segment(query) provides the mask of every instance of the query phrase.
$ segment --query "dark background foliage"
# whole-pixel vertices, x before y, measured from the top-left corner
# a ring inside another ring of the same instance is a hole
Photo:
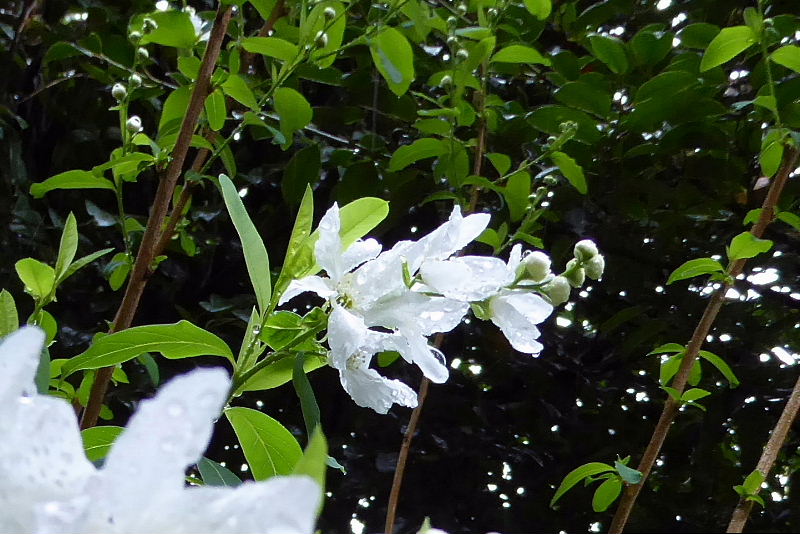
[[[488,137],[488,151],[505,153],[518,163],[548,137],[529,111],[558,102],[553,93],[567,79],[578,79],[629,100],[616,102],[606,118],[585,114],[591,134],[565,148],[586,170],[590,193],[584,197],[565,184],[557,186],[537,234],[561,268],[578,238],[594,238],[607,259],[606,275],[542,325],[544,352],[536,358],[513,352],[495,328],[473,321],[447,336],[443,350],[454,366],[448,383],[432,387],[412,450],[400,505],[399,532],[415,532],[426,515],[435,526],[454,532],[577,532],[607,527],[611,513],[591,513],[591,489],[573,489],[553,511],[547,505],[563,475],[580,464],[632,455],[634,465],[648,440],[666,394],[658,386],[658,356],[644,356],[657,344],[688,341],[705,304],[699,279],[665,286],[669,273],[687,259],[718,254],[742,228],[742,218],[762,200],[752,186],[758,175],[761,123],[769,117],[734,103],[752,100],[764,82],[764,65],[756,51],[700,76],[696,68],[702,50],[676,46],[659,59],[616,76],[584,47],[587,32],[621,27],[625,41],[653,22],[669,36],[692,23],[739,24],[746,1],[677,0],[662,11],[652,1],[556,2],[561,24],[517,17],[518,39],[561,58],[551,69],[508,70],[509,83],[492,83],[490,90],[504,101],[505,117]],[[10,1],[0,11],[0,244],[0,286],[12,292],[24,316],[32,308],[13,270],[15,260],[29,256],[53,262],[64,217],[72,210],[79,220],[81,254],[123,243],[103,212],[115,213],[114,200],[106,191],[61,191],[36,201],[28,193],[30,185],[62,171],[92,168],[120,143],[110,86],[124,75],[99,55],[130,63],[131,50],[125,39],[129,17],[153,9],[152,2]],[[714,392],[704,403],[708,410],[686,409],[675,424],[629,524],[629,531],[700,532],[723,530],[738,499],[732,488],[753,468],[796,378],[798,356],[778,358],[773,346],[797,353],[800,341],[798,232],[778,223],[767,230],[776,253],[756,259],[750,268],[777,270],[780,278],[763,286],[743,278],[735,288],[749,299],[729,299],[705,348],[725,357],[743,383],[730,390],[716,371],[706,366],[701,386]],[[330,204],[372,194],[391,201],[391,215],[374,233],[386,245],[435,228],[449,210],[450,202],[422,202],[447,187],[431,177],[430,162],[392,173],[385,170],[391,151],[419,135],[411,126],[421,100],[409,94],[396,98],[373,70],[367,47],[350,48],[335,62],[340,77],[334,86],[300,78],[291,80],[315,107],[314,126],[287,152],[256,133],[245,133],[233,148],[238,168],[237,185],[249,188],[244,201],[264,238],[274,265],[279,267],[298,199],[307,181],[314,187],[318,217]],[[176,242],[148,286],[136,324],[172,322],[184,317],[238,345],[253,301],[238,240],[216,189],[208,184],[195,195],[185,233],[196,242],[197,254],[189,257]],[[387,417],[356,406],[340,388],[335,371],[325,368],[311,374],[332,453],[347,469],[346,475],[330,471],[327,502],[319,523],[322,532],[350,532],[352,518],[365,524],[365,532],[380,532],[398,449],[410,411],[394,408]],[[122,295],[108,288],[103,260],[68,280],[50,309],[61,327],[53,353],[65,358],[84,351],[94,333],[105,330]],[[766,509],[753,513],[750,530],[788,532],[800,529],[796,494],[799,436],[792,432],[775,473],[787,478],[769,477]],[[658,94],[652,116],[631,104],[638,88],[658,73],[682,62],[696,83],[691,91]],[[289,385],[239,399],[276,417],[303,441],[303,423],[294,391]],[[124,366],[132,380],[115,388],[108,403],[122,423],[138,399],[154,390],[143,368],[132,362]],[[800,128],[800,78],[776,68],[786,125]],[[143,222],[155,190],[156,176],[146,173],[126,188],[126,210]],[[234,469],[245,462],[226,423],[221,421],[208,455]],[[58,41],[81,42],[87,49],[94,34],[102,43],[102,53],[54,59],[47,52]],[[416,90],[437,94],[424,80],[441,68],[440,57],[416,51]],[[156,123],[164,92],[155,89],[132,104],[147,128]],[[174,50],[155,47],[149,72],[174,84]],[[484,192],[478,208],[495,214],[494,228],[508,213],[495,193]],[[163,378],[212,361],[159,361]],[[800,184],[790,179],[781,208],[796,210]],[[359,2],[348,32],[357,33],[368,17],[369,3]],[[770,2],[769,15],[797,15],[796,1]],[[393,366],[382,371],[417,385],[417,369]],[[262,23],[248,5],[238,22],[250,34]],[[800,28],[797,17],[782,18],[782,34],[793,39]],[[190,2],[204,15],[212,3]],[[65,22],[69,13],[87,13],[86,18]],[[286,174],[291,157],[302,172]],[[457,133],[465,140],[476,135],[466,127]],[[734,80],[730,71],[747,72]]]

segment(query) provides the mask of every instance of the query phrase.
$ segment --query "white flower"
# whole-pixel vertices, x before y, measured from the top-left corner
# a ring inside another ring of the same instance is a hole
[[[603,255],[598,254],[589,260],[584,265],[586,276],[594,280],[598,280],[602,277],[605,267],[605,261]]]
[[[231,385],[223,369],[200,369],[170,381],[153,399],[142,402],[126,428],[113,445],[102,468],[98,470],[84,455],[79,427],[72,407],[61,399],[37,394],[33,380],[44,340],[41,330],[28,326],[7,337],[0,346],[0,522],[0,532],[74,533],[93,532],[129,533],[248,532],[311,534],[321,496],[319,487],[309,476],[276,477],[259,483],[245,483],[234,489],[217,487],[184,487],[185,469],[200,459]]]
[[[386,381],[367,367],[374,353],[395,349],[407,362],[416,364],[427,378],[436,383],[445,382],[449,373],[441,352],[428,344],[427,336],[452,330],[468,312],[468,303],[451,298],[425,294],[423,286],[409,287],[406,275],[413,277],[427,258],[445,259],[468,244],[484,230],[489,221],[488,215],[472,215],[464,218],[456,206],[448,221],[418,241],[403,241],[383,253],[380,244],[373,239],[357,241],[345,249],[340,237],[340,218],[338,206],[334,205],[323,217],[319,226],[320,237],[315,246],[316,261],[327,273],[327,277],[313,275],[291,282],[280,299],[280,304],[303,292],[310,291],[330,301],[333,309],[329,322],[328,338],[331,351],[329,359],[332,366],[338,369],[343,386],[359,405],[370,407],[383,414],[394,403],[412,407],[412,399],[393,381]],[[366,390],[372,384],[375,390],[367,394]]]
[[[531,280],[535,282],[540,282],[547,278],[551,273],[551,259],[543,252],[539,251],[535,251],[523,257],[522,261]]]
[[[574,247],[574,257],[580,261],[585,262],[596,256],[598,253],[598,249],[595,243],[592,240],[586,239],[576,243]]]

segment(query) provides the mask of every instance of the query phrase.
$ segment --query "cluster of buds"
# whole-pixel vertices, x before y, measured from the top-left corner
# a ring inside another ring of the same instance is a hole
[[[522,259],[517,275],[519,280],[531,282],[539,286],[541,292],[547,296],[553,305],[558,305],[568,301],[572,288],[581,287],[585,282],[587,275],[590,279],[597,280],[602,276],[605,265],[604,257],[600,254],[595,243],[589,239],[577,242],[574,248],[574,258],[567,263],[564,273],[555,276],[551,271],[551,262],[549,257],[544,253],[540,251],[531,252]]]
[[[142,85],[142,79],[140,75],[134,73],[129,77],[127,86],[121,82],[116,83],[112,86],[111,93],[116,100],[120,102],[124,101],[128,95],[128,90],[134,90]]]

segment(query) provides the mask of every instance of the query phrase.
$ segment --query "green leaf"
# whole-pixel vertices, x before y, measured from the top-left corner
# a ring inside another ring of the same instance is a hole
[[[292,380],[294,388],[300,401],[301,409],[306,428],[307,435],[312,436],[319,426],[320,422],[320,412],[313,389],[309,381],[304,368],[304,363],[306,359],[306,353],[300,352],[295,355]]]
[[[270,309],[274,309],[279,299],[292,279],[310,267],[313,263],[313,258],[309,255],[301,255],[303,244],[310,234],[313,222],[314,201],[311,187],[307,185],[297,213],[282,268],[275,286]]]
[[[659,370],[659,382],[662,386],[666,386],[679,370],[683,358],[683,354],[679,353],[668,358],[661,363]]]
[[[489,153],[485,155],[489,160],[499,175],[502,176],[506,174],[509,170],[511,166],[511,159],[508,155],[500,153]]]
[[[774,51],[770,57],[772,61],[796,72],[800,74],[800,47],[796,45],[786,45]]]
[[[158,137],[162,146],[168,145],[165,141],[164,137],[171,134],[177,135],[170,143],[174,145],[179,130],[187,109],[191,94],[191,87],[187,85],[176,89],[168,96],[164,102],[158,128]]]
[[[251,4],[255,7],[262,19],[268,20],[277,0],[249,0],[250,4]]]
[[[393,154],[390,161],[388,170],[393,172],[401,170],[420,160],[444,154],[447,150],[445,143],[437,139],[431,138],[421,138],[408,145],[400,146]]]
[[[280,119],[280,130],[286,139],[286,143],[282,147],[286,148],[291,145],[294,132],[303,128],[311,122],[313,115],[313,111],[310,105],[303,95],[293,89],[286,87],[281,87],[274,92],[274,108]]]
[[[491,58],[491,62],[525,64],[541,64],[547,66],[551,64],[550,60],[542,55],[535,49],[531,47],[522,45],[509,45],[495,53]]]
[[[675,343],[668,343],[659,346],[654,349],[647,354],[648,355],[671,353],[676,353],[685,351],[685,346]]]
[[[147,15],[157,23],[157,28],[144,34],[141,39],[140,44],[154,43],[166,46],[181,48],[192,48],[197,40],[197,36],[189,13],[182,11],[172,10],[174,11],[159,11],[153,12]]]
[[[328,448],[327,441],[321,429],[318,426],[311,436],[302,457],[296,464],[292,474],[297,475],[306,475],[312,477],[319,485],[324,491],[328,458]]]
[[[770,129],[762,139],[761,148],[759,155],[759,162],[763,176],[770,177],[774,175],[778,170],[783,159],[785,136],[784,130],[779,129]]]
[[[209,126],[214,131],[219,131],[224,125],[227,113],[224,94],[220,89],[216,89],[207,96],[204,105],[205,111]]]
[[[117,437],[124,431],[124,427],[116,426],[95,426],[81,431],[81,435],[85,453],[90,462],[97,462],[104,459],[107,455]]]
[[[669,285],[677,281],[695,277],[701,275],[715,273],[724,271],[723,266],[717,261],[710,258],[697,258],[686,262],[673,271],[669,277],[667,283]]]
[[[62,376],[66,377],[78,370],[102,368],[126,362],[144,353],[157,352],[169,359],[176,359],[200,356],[222,356],[233,362],[233,356],[229,347],[217,336],[187,321],[183,320],[173,324],[146,325],[134,327],[97,338],[87,351],[70,359],[62,368]]]
[[[81,170],[71,170],[54,176],[47,179],[43,182],[32,184],[30,188],[31,195],[35,198],[40,198],[50,191],[62,189],[102,189],[115,190],[114,184],[109,180],[105,178],[97,176],[90,172]]]
[[[551,0],[524,0],[524,4],[529,13],[530,13],[540,20],[545,20],[550,15],[552,8]]]
[[[592,502],[592,507],[595,512],[603,512],[617,499],[621,492],[622,488],[622,481],[617,477],[613,477],[604,481],[595,491]]]
[[[504,197],[508,206],[511,219],[514,222],[521,220],[527,212],[530,205],[529,196],[531,192],[531,178],[529,173],[525,171],[519,171],[512,174],[508,179],[507,184],[503,192]]]
[[[709,44],[702,58],[699,68],[700,72],[704,72],[727,62],[757,42],[756,37],[748,26],[733,26],[731,27],[723,28]]]
[[[252,110],[257,111],[259,110],[258,102],[252,91],[248,86],[245,80],[240,76],[232,73],[221,86],[225,94]]]
[[[239,236],[242,244],[245,261],[250,279],[253,286],[259,309],[263,315],[268,307],[271,295],[271,285],[268,255],[262,239],[248,214],[234,185],[227,176],[221,175],[219,180],[227,210]]]
[[[765,479],[765,475],[757,469],[751,472],[745,479],[742,485],[743,488],[748,495],[755,495],[759,493],[761,489],[761,485]]]
[[[756,223],[760,218],[764,208],[757,208],[749,211],[746,215],[743,221],[744,225]]]
[[[307,188],[319,182],[322,164],[320,146],[316,144],[310,144],[296,152],[286,165],[281,182],[281,191],[285,201],[292,207],[299,205]]]
[[[199,74],[201,63],[200,59],[193,55],[189,56],[182,56],[177,59],[178,70],[187,77],[192,80],[196,80]]]
[[[74,261],[66,270],[60,280],[63,281],[70,277],[73,274],[85,266],[99,258],[113,251],[113,248],[107,248],[95,252]]]
[[[68,267],[72,262],[76,253],[78,244],[78,233],[76,220],[74,214],[70,212],[65,222],[60,241],[59,249],[55,267],[55,272],[56,280],[60,281],[63,275],[65,274]]]
[[[586,180],[582,168],[575,160],[565,153],[556,151],[550,155],[553,162],[558,166],[562,173],[570,183],[574,187],[582,194],[586,194],[588,190]]]
[[[301,447],[291,433],[277,421],[267,415],[256,410],[241,407],[227,408],[224,413],[233,427],[255,480],[264,480],[273,476],[291,474],[302,455]]]
[[[549,506],[551,507],[569,490],[582,480],[588,477],[607,472],[614,471],[613,467],[607,464],[599,462],[592,462],[583,465],[575,469],[567,474],[559,486],[550,502]]]
[[[347,11],[341,2],[329,0],[323,0],[314,6],[305,21],[301,26],[301,40],[305,43],[312,43],[319,32],[324,31],[327,36],[327,44],[323,47],[315,46],[311,54],[311,60],[320,68],[330,67],[336,59],[336,52],[341,46],[347,21],[347,17],[343,14]],[[329,21],[324,14],[327,8],[333,9],[338,16]]]
[[[244,49],[251,53],[255,53],[285,61],[292,61],[298,54],[298,50],[297,46],[286,40],[275,37],[250,37],[242,39],[242,45]]]
[[[790,212],[785,211],[781,212],[777,215],[777,219],[778,219],[793,227],[795,230],[800,231],[800,216]]]
[[[677,389],[671,387],[663,386],[662,385],[661,389],[668,393],[669,396],[675,400],[678,401],[680,400],[680,395]]]
[[[235,487],[241,485],[242,481],[232,471],[218,463],[203,456],[197,464],[198,469],[204,483],[209,486],[228,487]]]
[[[682,393],[681,400],[685,402],[692,402],[711,395],[711,392],[703,389],[697,388],[692,388]]]
[[[774,243],[770,240],[760,239],[755,237],[751,232],[744,232],[734,237],[727,251],[728,258],[733,261],[739,259],[751,258],[768,251]]]
[[[699,350],[699,356],[710,363],[725,377],[728,382],[730,387],[734,388],[738,386],[740,382],[728,364],[719,356],[711,352],[704,350]]]
[[[643,478],[643,474],[639,471],[635,469],[629,467],[620,461],[618,459],[615,463],[615,469],[622,479],[624,481],[630,484],[640,484]]]
[[[123,252],[119,252],[113,256],[106,268],[106,272],[109,272],[108,279],[110,288],[115,291],[122,287],[130,272],[132,267],[133,261],[130,254]]]
[[[4,289],[0,292],[0,339],[15,331],[19,328],[19,319],[18,314],[13,296],[8,291]]]
[[[720,32],[720,28],[715,25],[707,23],[695,23],[685,26],[677,35],[681,42],[682,47],[698,49],[706,49],[710,43]]]
[[[239,394],[246,391],[260,391],[275,388],[285,384],[292,380],[294,365],[294,358],[288,357],[284,357],[268,365],[256,373],[234,393]],[[317,357],[313,358],[306,358],[304,365],[305,372],[309,373],[326,365],[326,359],[322,357]]]
[[[52,267],[32,258],[24,258],[15,263],[15,268],[18,275],[25,286],[25,291],[32,295],[36,300],[40,300],[48,296],[54,288],[55,280],[55,272]]]
[[[601,35],[590,35],[589,38],[593,55],[608,66],[611,71],[616,74],[625,74],[629,69],[629,63],[625,49],[624,43],[615,37],[609,37]]]
[[[555,91],[554,96],[557,100],[566,105],[580,109],[605,118],[611,112],[612,97],[610,93],[604,89],[593,84],[577,81],[575,82],[568,82]]]
[[[387,27],[369,42],[370,52],[374,63],[381,75],[386,81],[391,91],[398,97],[406,93],[415,76],[413,60],[413,50],[404,35],[394,28]]]

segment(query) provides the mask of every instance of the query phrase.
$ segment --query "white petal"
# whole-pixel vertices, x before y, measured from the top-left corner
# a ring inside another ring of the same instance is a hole
[[[315,246],[315,257],[316,261],[328,274],[334,282],[338,282],[344,272],[341,261],[342,251],[342,244],[339,232],[341,227],[339,210],[338,206],[335,202],[322,218],[318,226],[319,238]]]
[[[359,267],[349,275],[345,275],[343,282],[340,289],[352,297],[357,307],[361,309],[369,308],[374,302],[391,295],[399,294],[408,290],[403,275],[403,257],[391,250],[382,253],[372,260],[368,261]]]
[[[0,409],[3,409],[24,393],[35,393],[34,379],[45,339],[43,331],[36,327],[24,327],[5,337],[0,345]]]
[[[348,247],[343,253],[341,262],[343,272],[349,272],[363,263],[376,257],[380,254],[382,248],[381,244],[374,239],[358,240]]]
[[[543,321],[553,310],[552,306],[539,296],[532,293],[516,293],[508,295],[495,297],[491,300],[492,322],[499,327],[514,349],[524,353],[539,354],[544,347],[537,339],[540,333],[535,324]]]
[[[436,383],[444,383],[450,374],[445,362],[445,358],[441,351],[429,345],[426,338],[416,332],[402,330],[397,332],[400,336],[393,336],[385,340],[384,344],[387,350],[396,350],[407,361],[416,364],[427,378]]]
[[[512,279],[516,277],[516,273],[522,259],[522,245],[518,243],[513,246],[511,251],[509,255],[509,259],[507,265],[507,269],[510,274],[513,278]]]
[[[289,284],[279,300],[279,305],[288,301],[298,295],[307,292],[312,292],[325,299],[327,299],[336,294],[336,292],[333,288],[331,279],[312,275],[300,279],[292,280]]]
[[[424,336],[442,332],[448,332],[458,325],[469,310],[467,303],[452,299],[440,297],[433,297],[412,291],[406,291],[398,296],[382,300],[364,312],[369,326],[381,326],[393,329],[411,329]]]
[[[340,371],[340,379],[343,387],[359,406],[371,408],[378,413],[385,414],[394,403],[413,408],[417,406],[417,395],[410,387],[398,380],[392,380],[382,377],[373,369],[361,367],[354,370],[344,369]]]
[[[117,522],[128,525],[133,531],[142,518],[157,510],[160,499],[183,489],[185,468],[196,462],[207,446],[214,424],[226,399],[230,382],[225,371],[218,369],[199,369],[174,379],[164,386],[153,399],[142,401],[125,430],[117,439],[108,456],[102,473],[103,483],[95,497],[108,503],[108,510]]]
[[[328,321],[328,341],[331,351],[330,357],[331,365],[338,369],[344,369],[350,356],[362,349],[368,335],[368,330],[362,318],[351,313],[340,306],[334,305]]]
[[[494,295],[503,287],[513,282],[513,273],[509,274],[506,264],[498,258],[479,256],[465,256],[444,261],[425,261],[419,270],[425,284],[447,297],[467,302],[474,302],[484,300]]]

